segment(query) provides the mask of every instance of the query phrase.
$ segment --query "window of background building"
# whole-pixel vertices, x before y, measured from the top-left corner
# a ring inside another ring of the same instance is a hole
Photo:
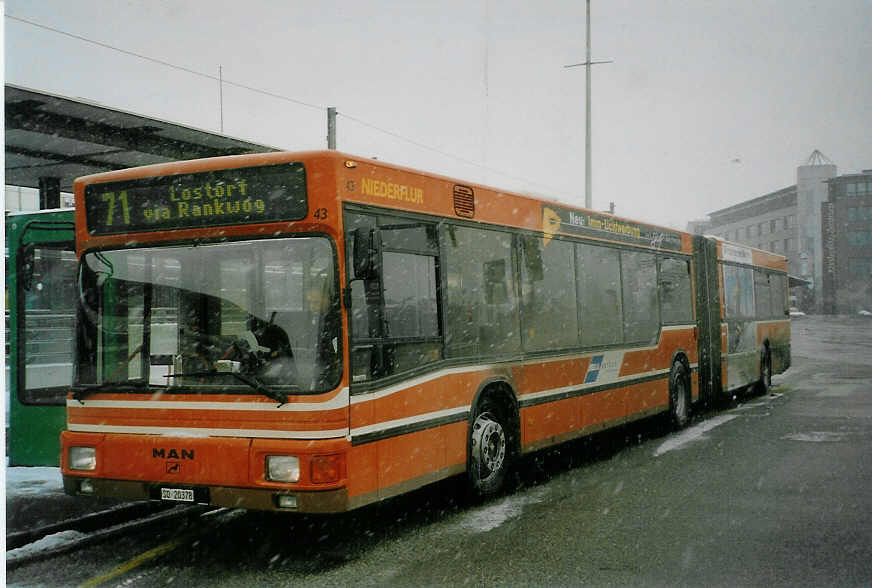
[[[777,220],[775,219],[771,219],[769,225],[770,223],[769,231],[770,229],[770,233],[775,233],[777,230]]]
[[[763,236],[765,233],[766,223],[761,221],[758,225],[758,236]]]
[[[848,265],[848,272],[853,275],[865,276],[872,275],[872,258],[850,258]]]
[[[872,231],[849,231],[847,234],[847,239],[850,245],[859,246],[872,245]]]
[[[769,251],[773,252],[777,252],[777,242],[775,241],[771,241],[769,245]]]
[[[752,228],[751,226],[747,226],[745,232],[745,237],[749,239],[752,237]]]

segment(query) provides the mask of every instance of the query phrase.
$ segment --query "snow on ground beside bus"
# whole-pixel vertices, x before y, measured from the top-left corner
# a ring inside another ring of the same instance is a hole
[[[60,469],[56,467],[7,467],[5,471],[5,496],[7,510],[16,499],[40,496],[50,499],[56,496],[64,496],[62,480]],[[14,558],[53,548],[80,538],[83,534],[73,531],[67,531],[45,537],[37,542],[6,552],[7,561]]]
[[[6,500],[22,496],[31,496],[48,493],[64,494],[60,469],[56,467],[7,467],[6,472]]]
[[[658,447],[654,453],[655,458],[665,453],[682,447],[687,444],[696,440],[703,439],[705,433],[739,416],[735,414],[725,414],[706,420],[675,435],[670,437]]]
[[[37,541],[6,552],[6,558],[7,562],[19,558],[33,555],[33,554],[57,548],[63,545],[74,542],[86,536],[86,534],[76,531],[63,531],[61,532],[49,535]]]

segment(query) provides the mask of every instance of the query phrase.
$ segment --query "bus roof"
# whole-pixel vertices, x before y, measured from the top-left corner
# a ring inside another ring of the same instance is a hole
[[[335,187],[321,194],[339,201],[373,205],[391,209],[457,218],[474,222],[488,223],[544,232],[549,239],[558,233],[619,242],[645,247],[691,253],[691,237],[689,233],[536,197],[512,192],[337,151],[317,151],[260,153],[164,163],[97,174],[78,178],[75,183],[78,206],[82,207],[84,186],[88,184],[257,166],[299,161],[319,171],[319,178],[329,173]]]

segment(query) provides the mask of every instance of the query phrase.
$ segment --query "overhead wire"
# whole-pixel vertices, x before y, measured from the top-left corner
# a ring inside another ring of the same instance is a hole
[[[4,16],[9,19],[107,49],[186,73],[256,93],[316,110],[326,111],[328,107],[314,104],[238,82],[152,57],[69,32],[27,19],[6,13]],[[422,149],[433,152],[471,166],[512,179],[559,192],[563,190],[526,178],[495,169],[425,144],[392,131],[380,127],[356,117],[349,115],[337,110],[337,116],[341,116],[355,123],[381,133],[416,146]]]

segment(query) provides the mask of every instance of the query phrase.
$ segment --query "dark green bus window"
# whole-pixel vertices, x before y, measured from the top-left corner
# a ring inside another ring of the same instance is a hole
[[[18,295],[22,310],[19,323],[20,375],[22,385],[19,391],[19,400],[25,404],[62,404],[72,382],[72,359],[75,323],[76,279],[76,260],[74,252],[61,245],[42,245],[33,250],[33,277],[27,290],[22,279],[17,282],[19,290]]]

